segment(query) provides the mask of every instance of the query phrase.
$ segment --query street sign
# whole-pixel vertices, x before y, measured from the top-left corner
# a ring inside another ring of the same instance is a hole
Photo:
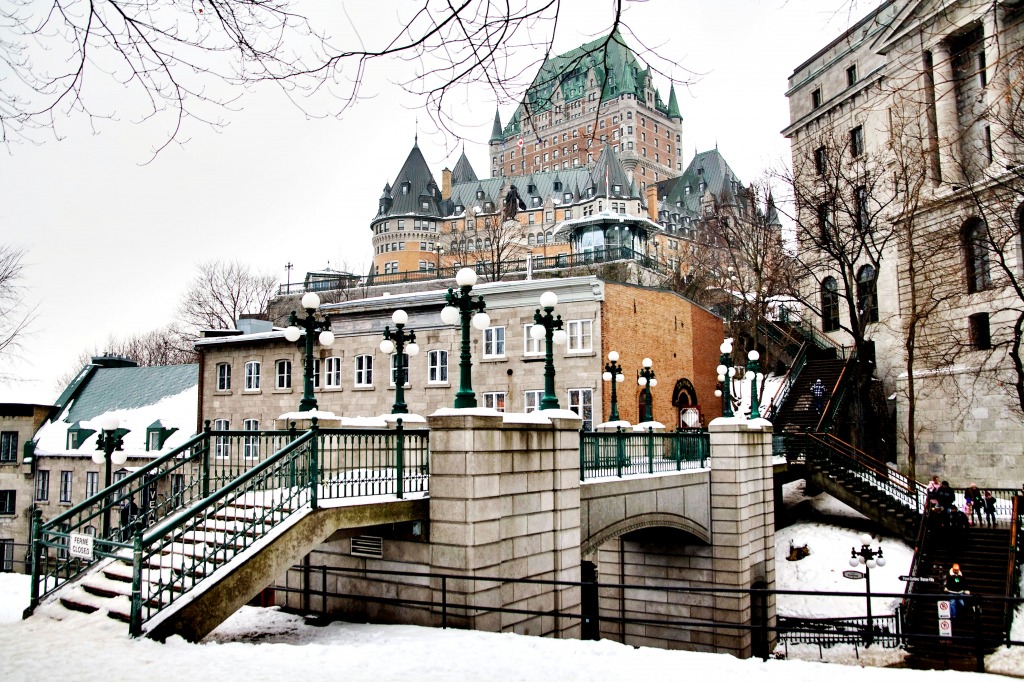
[[[848,570],[843,572],[843,577],[849,579],[854,580],[865,579],[865,574],[861,572],[857,571],[852,571]]]
[[[86,534],[71,533],[69,537],[69,546],[68,548],[70,556],[77,557],[89,560],[93,560],[93,537]]]
[[[951,605],[950,601],[946,600],[941,600],[936,602],[937,610],[939,619],[951,619]]]
[[[931,583],[935,582],[934,578],[930,577],[906,576],[899,576],[899,580],[905,582],[912,582]]]
[[[939,633],[940,637],[952,637],[952,621],[949,619],[941,619],[938,621],[938,625]]]

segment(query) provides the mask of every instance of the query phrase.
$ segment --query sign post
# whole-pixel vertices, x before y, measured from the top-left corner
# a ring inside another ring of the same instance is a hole
[[[952,637],[951,603],[947,600],[941,600],[936,602],[938,615],[938,629],[940,637]]]
[[[855,580],[865,579],[865,573],[857,571],[845,570],[847,571],[843,571],[843,577],[848,579]]]

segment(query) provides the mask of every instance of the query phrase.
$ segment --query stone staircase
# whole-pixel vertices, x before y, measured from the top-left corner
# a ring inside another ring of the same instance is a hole
[[[906,663],[909,668],[928,669],[977,670],[978,655],[990,654],[1002,639],[1006,616],[1002,603],[982,601],[977,611],[968,604],[959,611],[951,626],[954,639],[938,639],[938,621],[937,608],[931,599],[914,600],[907,610],[904,627],[909,654]],[[911,594],[942,594],[946,576],[952,563],[959,563],[971,595],[1004,597],[1008,592],[1008,567],[1012,554],[1010,530],[1005,528],[985,528],[976,526],[969,529],[966,541],[959,547],[953,547],[947,538],[941,537],[935,529],[926,533],[915,562],[915,576],[933,578],[933,583],[916,583],[911,586]]]
[[[844,360],[832,358],[809,359],[794,383],[784,404],[779,411],[774,422],[776,433],[817,431],[822,414],[814,409],[811,387],[817,379],[821,379],[826,388],[824,404],[838,391],[845,364]]]

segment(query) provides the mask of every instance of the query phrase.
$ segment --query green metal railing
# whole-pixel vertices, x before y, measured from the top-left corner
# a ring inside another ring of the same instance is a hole
[[[30,611],[44,598],[103,559],[133,560],[133,633],[161,608],[171,603],[231,557],[252,544],[299,507],[316,508],[321,500],[427,493],[429,476],[429,440],[427,430],[406,430],[400,420],[394,429],[318,429],[315,423],[310,431],[213,431],[208,428],[177,449],[157,459],[46,524],[36,513],[33,529],[33,575]],[[71,557],[69,545],[74,535],[93,536],[92,558]],[[113,519],[108,535],[97,531],[107,513]]]
[[[616,432],[580,432],[580,481],[589,479],[696,469],[706,467],[710,453],[710,439],[707,431],[684,431],[664,433],[623,431],[619,428]]]
[[[800,348],[786,376],[786,380],[772,399],[770,406],[763,417],[769,421],[774,421],[789,395],[792,389],[799,377],[800,373],[807,364],[807,343],[805,342]]]

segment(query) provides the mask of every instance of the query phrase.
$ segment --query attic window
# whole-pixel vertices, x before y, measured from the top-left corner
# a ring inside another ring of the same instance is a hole
[[[703,175],[703,168],[701,167],[696,170],[697,175],[699,176]]]
[[[530,194],[534,194],[536,191],[536,186],[533,184],[529,184],[527,188],[527,193]]]
[[[476,198],[478,199],[482,199],[484,198],[484,194],[483,190],[478,190],[476,194]]]
[[[687,196],[688,195],[691,193],[691,186],[687,185],[686,187],[685,185],[684,192]]]
[[[408,194],[410,190],[411,186],[409,182],[403,182],[401,188],[403,196],[404,195]]]
[[[488,212],[493,212],[494,208],[494,204],[491,202],[485,202],[484,206],[484,210]]]
[[[97,432],[93,429],[85,428],[81,426],[81,422],[75,422],[72,426],[68,428],[67,435],[67,450],[77,450],[92,434]]]
[[[540,206],[541,202],[541,197],[537,196],[533,196],[535,197],[532,197],[532,205],[535,206]]]
[[[562,184],[559,180],[554,183],[554,191],[558,192],[562,190]]]
[[[612,189],[613,193],[617,195],[622,193],[622,189],[621,185],[617,185],[613,185]]]
[[[429,210],[429,203],[428,201],[424,201],[422,202],[421,203],[421,208],[424,212],[425,211]]]
[[[571,202],[572,198],[572,194],[568,192],[564,194],[564,201],[569,202]]]
[[[588,190],[588,198],[590,198],[594,197],[595,193],[595,188],[593,187],[589,187]]]
[[[158,451],[162,449],[166,441],[179,428],[175,427],[168,428],[163,426],[162,422],[158,420],[148,427],[146,433],[146,451]]]

